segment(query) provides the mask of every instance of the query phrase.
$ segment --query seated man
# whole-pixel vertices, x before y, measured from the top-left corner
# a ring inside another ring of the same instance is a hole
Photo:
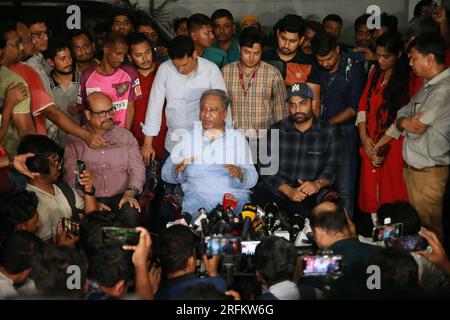
[[[203,261],[209,277],[201,278],[195,273],[196,270],[195,235],[188,227],[181,225],[174,225],[164,230],[160,235],[158,250],[158,257],[160,262],[163,275],[161,275],[162,282],[160,288],[155,297],[158,300],[171,300],[179,298],[185,291],[190,286],[198,284],[212,284],[221,292],[226,292],[226,281],[218,273],[217,268],[220,260],[220,256],[213,256],[213,258],[208,260],[206,256],[203,256]]]
[[[230,128],[225,128],[225,121],[229,99],[224,91],[217,89],[204,91],[200,100],[200,117],[201,123],[197,122],[182,138],[172,151],[171,155],[162,168],[162,177],[166,182],[176,184],[180,182],[184,193],[183,211],[190,213],[195,218],[199,208],[204,208],[208,211],[212,210],[217,204],[222,202],[224,193],[231,193],[235,195],[238,201],[237,212],[240,212],[244,204],[250,201],[249,191],[257,182],[257,172],[252,162],[251,153],[247,142],[241,133]]]
[[[340,153],[340,134],[339,129],[314,116],[312,104],[313,98],[313,91],[305,84],[295,84],[288,88],[288,96],[287,100],[290,116],[272,125],[267,135],[267,141],[262,141],[262,147],[267,149],[269,156],[265,159],[261,156],[261,180],[252,196],[254,202],[263,207],[268,203],[275,202],[280,209],[292,214],[302,212],[306,214],[321,200],[326,189],[321,189],[331,186],[335,180]]]
[[[111,144],[108,148],[92,149],[82,140],[70,135],[66,143],[64,157],[64,167],[65,171],[64,180],[73,187],[75,183],[75,171],[77,159],[86,162],[86,168],[92,171],[95,178],[95,191],[98,201],[108,206],[119,213],[118,217],[125,226],[133,227],[138,225],[140,208],[138,202],[135,198],[142,190],[145,179],[145,169],[139,149],[138,143],[130,131],[114,124],[112,117],[115,111],[110,98],[102,92],[94,92],[87,97],[88,109],[84,111],[87,122],[86,130],[99,134]]]
[[[297,258],[297,253],[294,244],[281,237],[272,236],[263,240],[256,248],[255,252],[256,274],[259,281],[264,285],[268,287],[268,291],[258,298],[261,300],[315,300],[320,293],[319,290],[306,286],[300,286],[293,281],[296,268]]]

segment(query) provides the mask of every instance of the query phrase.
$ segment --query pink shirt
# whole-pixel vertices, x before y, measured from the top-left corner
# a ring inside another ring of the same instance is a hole
[[[80,81],[80,86],[77,103],[83,107],[86,105],[87,96],[93,92],[101,92],[109,96],[116,110],[113,120],[114,120],[115,124],[121,127],[125,127],[126,116],[127,112],[127,106],[129,101],[133,102],[141,97],[141,89],[139,79],[137,72],[133,66],[129,64],[126,64],[119,68],[112,75],[103,75],[98,72],[95,66],[87,69],[82,73]]]

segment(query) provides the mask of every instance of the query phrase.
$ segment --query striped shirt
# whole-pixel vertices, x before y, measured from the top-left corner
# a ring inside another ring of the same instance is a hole
[[[235,129],[245,130],[252,129],[267,129],[274,123],[288,116],[288,108],[286,102],[287,94],[283,79],[278,69],[265,62],[261,61],[254,78],[250,75],[243,75],[244,87],[248,94],[244,94],[239,75],[240,62],[234,62],[223,67],[222,71],[224,79],[231,102],[231,107],[233,123]],[[252,135],[247,132],[247,137]]]

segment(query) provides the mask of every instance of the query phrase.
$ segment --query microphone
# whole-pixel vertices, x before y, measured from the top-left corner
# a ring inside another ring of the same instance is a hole
[[[184,219],[188,226],[191,224],[192,220],[192,215],[186,212],[183,212],[180,217],[180,219]]]
[[[226,214],[226,218],[227,218],[229,224],[234,225],[234,217],[235,217],[234,213],[238,205],[238,202],[236,198],[233,194],[229,193],[225,193],[223,197],[223,208]]]
[[[255,218],[256,216],[256,209],[257,211],[256,205],[249,203],[245,205],[244,206],[241,214],[243,222],[242,232],[241,235],[244,240],[247,238],[249,232],[250,224]]]
[[[287,213],[283,211],[279,211],[275,220],[273,226],[270,230],[272,232],[274,232],[279,229],[283,227],[285,228],[290,226],[288,222],[287,223],[288,217]]]
[[[298,236],[301,230],[301,226],[304,225],[304,217],[298,214],[294,214],[291,219],[292,224],[291,231],[291,241],[295,243]]]
[[[268,203],[264,206],[264,210],[266,214],[265,217],[265,222],[268,230],[272,229],[273,228],[274,220],[274,214],[280,211],[278,207],[275,202],[270,202],[272,203]]]
[[[207,222],[208,221],[207,216],[208,218],[206,210],[203,208],[199,208],[197,216],[193,223],[194,230],[198,230],[197,229],[205,231],[202,228],[201,220],[205,218]]]

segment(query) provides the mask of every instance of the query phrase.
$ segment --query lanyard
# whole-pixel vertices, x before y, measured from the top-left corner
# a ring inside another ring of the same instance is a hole
[[[244,94],[245,97],[249,91],[256,76],[256,73],[259,67],[259,64],[258,66],[253,72],[250,79],[247,89],[245,88],[243,71],[242,70],[240,63],[238,63],[239,74],[239,78],[243,94]]]

